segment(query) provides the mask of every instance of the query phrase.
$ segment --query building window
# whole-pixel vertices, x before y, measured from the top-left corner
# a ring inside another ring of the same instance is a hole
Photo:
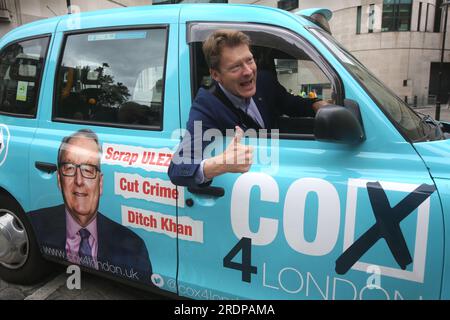
[[[9,22],[10,20],[10,15],[7,7],[6,2],[5,0],[0,0],[0,21]]]
[[[356,25],[356,34],[360,34],[361,32],[361,20],[362,10],[362,6],[358,6],[357,8]]]
[[[421,1],[419,4],[418,20],[417,27],[417,31],[420,31],[421,23],[422,7],[423,3]]]
[[[279,2],[278,0],[277,6],[278,8],[289,11],[294,9],[298,8],[298,0],[280,0]]]
[[[369,18],[368,23],[369,23],[368,27],[368,31],[369,33],[373,33],[373,29],[375,21],[375,6],[374,4],[370,4],[369,11]]]
[[[441,8],[443,1],[441,0],[437,0],[436,3],[435,13],[434,26],[433,32],[440,32],[441,26],[441,14],[443,10]]]
[[[383,6],[382,21],[382,31],[409,31],[410,29],[412,6],[412,0],[384,0]]]

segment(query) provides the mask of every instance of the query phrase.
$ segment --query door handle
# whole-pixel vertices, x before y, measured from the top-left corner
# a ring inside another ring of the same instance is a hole
[[[188,190],[190,193],[202,195],[208,195],[216,197],[223,197],[225,193],[225,192],[224,188],[220,187],[210,186],[206,186],[208,187],[188,187]]]
[[[44,162],[40,162],[38,161],[36,162],[35,163],[35,167],[40,170],[44,172],[49,173],[49,174],[54,172],[58,169],[57,168],[56,164]]]

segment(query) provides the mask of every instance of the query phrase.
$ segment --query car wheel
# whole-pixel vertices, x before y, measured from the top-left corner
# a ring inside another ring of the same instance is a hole
[[[54,266],[51,262],[44,260],[39,249],[34,232],[29,221],[20,205],[14,200],[6,195],[0,193],[0,278],[7,282],[26,285],[38,282],[52,272]]]

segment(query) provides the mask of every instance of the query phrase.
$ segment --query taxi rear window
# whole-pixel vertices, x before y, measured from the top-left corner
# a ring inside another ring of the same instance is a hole
[[[66,35],[64,50],[58,70],[56,82],[54,121],[67,121],[86,122],[96,125],[126,126],[141,127],[158,130],[162,127],[163,91],[167,37],[167,30],[164,28],[118,31],[106,31]]]
[[[12,115],[28,117],[33,117],[36,115],[41,77],[44,66],[45,58],[49,42],[49,37],[44,37],[16,42],[9,45],[0,52],[0,112]]]

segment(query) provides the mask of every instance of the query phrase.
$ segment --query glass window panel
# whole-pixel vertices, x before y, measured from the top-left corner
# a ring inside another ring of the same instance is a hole
[[[145,30],[111,31],[72,35],[67,36],[64,54],[58,71],[56,116],[60,118],[104,124],[144,125],[158,128],[162,127],[163,87],[167,34],[167,29],[147,29]]]
[[[15,43],[10,45],[0,52],[0,111],[20,115],[27,115],[32,116],[36,115],[39,92],[39,85],[44,67],[45,57],[49,41],[48,37]]]

